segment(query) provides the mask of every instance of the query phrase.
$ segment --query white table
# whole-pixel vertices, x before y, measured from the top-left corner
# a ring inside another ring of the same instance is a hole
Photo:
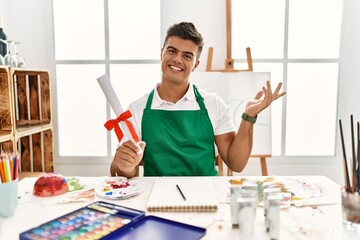
[[[334,193],[339,199],[333,199],[337,204],[315,206],[297,207],[292,206],[286,209],[282,209],[280,213],[280,239],[337,239],[360,239],[360,237],[348,232],[343,229],[341,222],[340,189],[339,185],[324,176],[291,176],[291,178],[296,178],[303,179],[307,181],[316,181],[326,185],[327,191]],[[5,219],[0,219],[0,240],[9,240],[18,239],[20,233],[31,228],[88,204],[88,202],[65,204],[58,204],[57,201],[65,195],[48,198],[38,198],[32,195],[33,186],[37,178],[26,178],[19,182],[19,204],[18,208],[13,216]],[[207,177],[214,182],[220,204],[217,213],[147,213],[147,215],[154,215],[206,228],[208,230],[203,240],[238,239],[238,230],[232,229],[230,219],[230,205],[224,201],[228,192],[228,180],[236,177]],[[139,195],[123,200],[109,201],[117,204],[145,211],[147,201],[156,177],[141,177],[137,179],[144,185],[144,191]],[[263,207],[257,207],[253,239],[268,239],[264,226]],[[81,177],[80,180],[94,186],[104,178],[99,177]],[[105,200],[95,196],[95,200],[99,200],[103,201]]]

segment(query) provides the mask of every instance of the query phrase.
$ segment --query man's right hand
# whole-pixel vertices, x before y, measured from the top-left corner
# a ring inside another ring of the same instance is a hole
[[[143,157],[143,153],[145,148],[145,142],[141,141],[140,140],[139,144],[142,150],[142,154],[138,154],[138,146],[136,145],[131,141],[127,141],[122,144],[122,145],[118,147],[112,163],[111,166],[111,175],[114,176],[119,175],[117,176],[134,177],[138,175],[138,166],[141,161]]]

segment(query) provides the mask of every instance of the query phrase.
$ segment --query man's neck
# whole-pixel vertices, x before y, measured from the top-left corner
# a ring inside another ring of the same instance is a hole
[[[158,87],[157,90],[159,95],[162,100],[169,102],[175,103],[181,99],[186,93],[189,87],[189,82],[181,84],[174,84],[166,82],[162,82]]]

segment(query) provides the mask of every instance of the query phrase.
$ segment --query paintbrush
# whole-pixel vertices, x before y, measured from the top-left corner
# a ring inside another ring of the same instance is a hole
[[[351,191],[351,187],[349,178],[349,174],[347,165],[347,161],[345,147],[344,139],[343,135],[342,124],[340,118],[339,121],[339,125],[340,129],[341,139],[343,154],[344,165],[345,175],[345,189],[348,193],[349,192]]]
[[[351,120],[351,136],[352,154],[352,192],[356,192],[358,190],[357,187],[357,176],[356,165],[357,161],[356,160],[355,147],[354,132],[354,128],[353,115],[350,116]]]
[[[357,141],[358,139],[357,144],[357,159],[358,163],[357,168],[357,174],[358,188],[359,194],[360,192],[360,124],[358,121],[357,124]]]

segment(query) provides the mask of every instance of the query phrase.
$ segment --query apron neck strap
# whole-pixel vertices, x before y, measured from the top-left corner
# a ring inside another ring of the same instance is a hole
[[[193,85],[194,93],[201,110],[207,109],[205,108],[204,99],[199,92],[197,88],[197,86]],[[152,90],[149,95],[148,100],[147,98],[146,109],[151,109],[152,99],[153,101],[154,90]]]
[[[193,85],[194,91],[195,96],[199,105],[201,110],[205,110],[206,108],[205,109],[204,99],[199,92],[196,85]]]
[[[151,104],[153,99],[154,91],[155,90],[152,90],[149,95],[148,100],[147,98],[146,108],[144,109],[151,109]]]

